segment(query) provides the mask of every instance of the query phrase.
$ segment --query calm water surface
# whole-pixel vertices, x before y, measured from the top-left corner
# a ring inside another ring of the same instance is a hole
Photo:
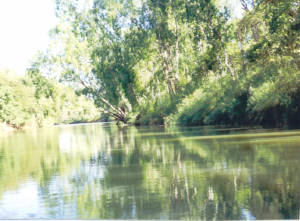
[[[179,128],[147,127],[138,128],[132,127],[119,129],[115,126],[102,124],[89,124],[47,128],[40,130],[23,132],[0,138],[0,218],[5,219],[13,218],[90,219],[213,219],[221,220],[228,219],[299,219],[300,193],[300,131],[280,131],[233,129],[218,129],[210,127]]]

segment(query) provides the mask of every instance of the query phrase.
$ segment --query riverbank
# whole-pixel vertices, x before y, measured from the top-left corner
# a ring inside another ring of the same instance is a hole
[[[96,120],[94,121],[77,121],[65,123],[56,123],[52,124],[44,125],[41,127],[34,125],[28,126],[27,124],[26,126],[17,128],[12,126],[5,123],[0,123],[0,136],[5,136],[14,132],[27,130],[32,129],[43,128],[48,127],[65,126],[79,125],[92,124],[103,123],[107,123],[105,122],[101,122]]]

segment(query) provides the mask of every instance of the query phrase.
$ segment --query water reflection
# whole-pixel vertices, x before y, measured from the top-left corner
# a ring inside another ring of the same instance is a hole
[[[299,186],[300,180],[298,174],[300,167],[299,131],[276,131],[214,128],[210,127],[179,128],[145,127],[139,128],[131,127],[120,129],[112,125],[91,124],[49,128],[37,131],[28,131],[0,139],[0,218],[49,218],[72,219],[80,218],[115,219],[208,219],[212,220],[237,219],[295,219],[299,217],[300,194]]]

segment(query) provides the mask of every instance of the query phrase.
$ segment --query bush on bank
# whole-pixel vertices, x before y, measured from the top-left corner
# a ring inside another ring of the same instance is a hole
[[[95,107],[92,101],[83,96],[77,96],[72,89],[61,85],[58,83],[51,82],[45,79],[48,88],[39,88],[29,76],[21,77],[6,71],[0,73],[0,121],[1,125],[6,125],[18,129],[26,127],[38,127],[60,123],[83,122],[96,120],[99,116],[99,112]]]

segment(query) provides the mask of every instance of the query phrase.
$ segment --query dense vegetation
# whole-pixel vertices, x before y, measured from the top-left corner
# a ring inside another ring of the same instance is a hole
[[[188,0],[169,0],[165,1],[147,0],[117,0],[111,1],[95,0],[92,5],[83,5],[78,1],[58,0],[57,5],[57,15],[60,19],[60,23],[52,32],[53,44],[41,66],[57,72],[60,79],[71,84],[77,91],[93,98],[96,105],[106,113],[120,121],[141,124],[162,124],[166,122],[175,122],[187,125],[212,124],[240,125],[249,124],[260,124],[272,126],[299,125],[299,104],[300,90],[298,81],[300,73],[300,19],[299,2],[295,0],[241,0],[243,16],[238,19],[233,17],[230,12],[221,1],[207,0],[198,1]]]
[[[124,123],[150,124],[179,123],[185,125],[220,124],[237,125],[260,124],[270,126],[300,126],[300,114],[300,87],[299,83],[300,69],[300,5],[298,0],[240,0],[243,12],[240,18],[234,17],[222,0],[95,0],[90,4],[77,0],[56,0],[56,14],[61,22],[50,32],[53,40],[46,53],[39,55],[29,70],[49,79],[58,79],[76,90],[76,94],[83,94],[93,100],[95,104],[105,115]]]
[[[28,76],[20,77],[11,72],[7,71],[0,72],[0,129],[7,128],[7,125],[14,128],[33,127],[39,127],[47,125],[52,125],[56,123],[67,123],[93,120],[99,117],[99,114],[92,102],[85,97],[76,95],[72,89],[46,79],[40,75],[33,72],[33,70],[29,70]]]

